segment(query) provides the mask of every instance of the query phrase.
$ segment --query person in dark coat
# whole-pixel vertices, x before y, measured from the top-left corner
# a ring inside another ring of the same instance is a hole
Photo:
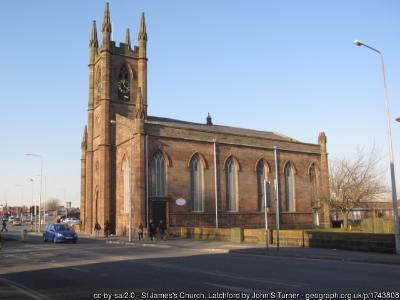
[[[5,231],[8,232],[8,229],[6,228],[7,226],[7,224],[5,220],[3,220],[2,225],[2,227],[1,232]]]
[[[156,233],[156,226],[152,219],[150,221],[149,227],[149,231],[150,239],[153,241],[155,237]]]
[[[142,223],[141,222],[138,228],[138,234],[139,240],[142,240],[143,238],[143,230],[144,228]]]
[[[104,227],[104,233],[107,238],[109,235],[110,225],[108,220],[106,220]]]
[[[98,237],[99,237],[99,233],[101,229],[101,228],[100,224],[96,221],[94,228],[95,232],[95,236]]]
[[[163,241],[164,240],[164,236],[166,228],[166,226],[164,222],[162,221],[164,220],[160,220],[159,226],[157,227],[159,227],[160,237]]]

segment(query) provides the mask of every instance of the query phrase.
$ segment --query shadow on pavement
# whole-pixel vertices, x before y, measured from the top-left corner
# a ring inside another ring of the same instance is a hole
[[[400,257],[394,254],[390,254],[371,252],[366,252],[347,250],[342,250],[322,248],[285,247],[278,248],[274,247],[269,249],[263,248],[257,248],[235,249],[230,250],[229,253],[234,254],[256,255],[273,256],[288,257],[297,258],[314,259],[335,260],[352,262],[375,263],[383,264],[400,265]]]

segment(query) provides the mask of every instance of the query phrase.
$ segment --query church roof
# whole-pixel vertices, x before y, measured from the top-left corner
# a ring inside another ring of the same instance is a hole
[[[268,139],[290,142],[302,143],[299,141],[279,133],[266,131],[262,131],[242,128],[228,126],[216,125],[210,125],[179,120],[175,119],[160,117],[152,116],[148,116],[146,122],[150,124],[155,124],[172,127],[190,129],[200,131],[215,133],[219,133],[252,137]]]

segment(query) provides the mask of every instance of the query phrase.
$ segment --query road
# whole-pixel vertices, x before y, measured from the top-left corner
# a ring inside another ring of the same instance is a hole
[[[55,244],[42,242],[40,237],[30,237],[29,242],[9,241],[0,252],[0,299],[116,299],[135,295],[137,299],[170,299],[176,297],[180,299],[244,299],[248,296],[256,296],[252,299],[278,298],[278,293],[290,293],[280,295],[282,299],[305,299],[307,293],[336,293],[391,291],[399,291],[400,266],[382,265],[377,264],[262,256],[256,255],[211,253],[205,249],[191,249],[175,247],[164,247],[163,241],[156,241],[152,247],[135,247],[113,244],[106,244],[104,240],[82,239],[76,244]],[[10,237],[18,237],[19,230],[10,226]]]

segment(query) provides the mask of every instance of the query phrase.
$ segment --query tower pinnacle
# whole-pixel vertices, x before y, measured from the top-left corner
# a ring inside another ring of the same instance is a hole
[[[140,27],[138,36],[138,40],[142,40],[147,41],[147,36],[145,20],[144,12],[142,12],[140,24]]]
[[[128,27],[126,30],[125,40],[125,44],[128,45],[129,49],[131,49],[130,33],[130,31]]]
[[[96,21],[94,20],[93,22],[91,36],[89,45],[92,49],[92,47],[97,48],[98,48],[98,41],[97,34]]]
[[[111,33],[112,29],[111,28],[110,13],[109,8],[109,4],[107,1],[105,8],[103,21],[102,28],[102,46],[104,50],[110,49],[108,48],[110,47]]]
[[[104,33],[106,32],[111,33],[111,22],[110,17],[109,4],[107,1],[105,8],[102,27],[102,32]]]

